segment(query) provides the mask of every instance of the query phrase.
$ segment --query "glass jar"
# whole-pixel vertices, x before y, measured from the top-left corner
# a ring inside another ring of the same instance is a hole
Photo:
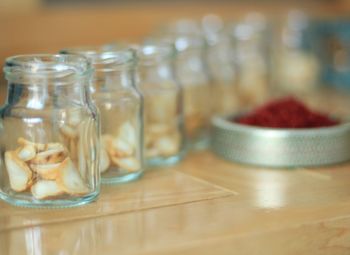
[[[237,68],[235,60],[236,59],[236,55],[230,39],[229,34],[225,29],[223,20],[219,16],[213,15],[208,15],[202,18],[202,28],[208,43],[207,54],[208,64],[208,68],[210,72],[210,77],[213,84],[212,86],[213,96],[212,95],[213,103],[213,114],[226,115],[234,113],[238,111],[239,104],[238,91],[238,85]]]
[[[286,22],[283,23],[279,34],[277,51],[275,54],[276,85],[285,92],[298,94],[309,92],[315,89],[320,81],[320,64],[316,52],[315,38],[313,38],[313,31],[309,19],[305,13],[297,10],[293,10],[288,13]]]
[[[141,46],[136,49],[138,59],[137,78],[138,85],[143,94],[145,103],[144,107],[145,133],[145,154],[148,166],[162,166],[176,163],[183,157],[185,141],[184,136],[182,99],[182,89],[176,81],[174,77],[173,69],[175,49],[173,45],[169,44],[148,43]]]
[[[99,140],[99,124],[97,111],[91,100],[88,91],[88,86],[92,71],[90,64],[84,57],[69,55],[25,55],[7,58],[4,70],[5,76],[8,81],[8,92],[7,101],[1,110],[0,141],[1,145],[0,190],[0,198],[14,205],[30,207],[70,207],[85,204],[95,199],[99,193],[98,148]]]
[[[238,90],[240,101],[240,108],[250,108],[258,105],[265,101],[269,95],[269,89],[271,80],[270,73],[271,60],[270,47],[270,27],[264,16],[258,13],[249,13],[244,19],[237,23],[233,24],[230,29],[233,46],[237,55],[238,79]]]
[[[205,39],[201,36],[193,34],[182,35],[178,34],[174,39],[177,51],[176,66],[175,65],[176,76],[183,88],[184,102],[185,129],[186,137],[189,142],[189,147],[192,149],[204,149],[208,147],[210,139],[210,121],[212,113],[212,99],[210,95],[211,91],[211,85],[208,74],[206,62],[206,46]]]
[[[144,169],[143,165],[143,99],[135,85],[134,73],[135,65],[135,55],[133,51],[129,49],[122,49],[114,51],[107,51],[103,48],[95,47],[83,47],[63,50],[62,53],[74,53],[83,55],[89,59],[94,68],[93,81],[91,87],[92,98],[100,113],[101,119],[101,141],[100,168],[102,183],[108,184],[125,182],[137,179],[142,174]]]

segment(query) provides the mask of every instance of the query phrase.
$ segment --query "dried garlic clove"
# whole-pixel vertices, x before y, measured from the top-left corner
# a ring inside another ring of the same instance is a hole
[[[31,185],[32,179],[32,173],[30,169],[26,164],[25,162],[20,159],[17,155],[15,151],[8,151],[6,152],[5,153],[5,163],[9,177],[10,181],[10,185],[12,189],[18,192],[24,191],[25,190]]]
[[[133,125],[129,122],[125,122],[120,126],[118,134],[118,138],[123,140],[127,142],[129,145],[134,146],[137,144],[137,140],[136,131]]]
[[[160,155],[165,156],[169,156],[178,153],[179,149],[179,139],[178,139],[175,137],[167,136],[163,136],[165,137],[161,137],[156,141],[155,146],[159,152]]]
[[[59,196],[57,195],[62,195],[64,192],[57,183],[56,181],[44,180],[40,180],[36,182],[31,188],[32,195],[37,199],[44,199],[50,197]]]
[[[35,172],[42,178],[46,180],[54,180],[57,178],[58,172],[62,163],[57,163],[55,164],[42,164],[36,165],[32,164],[30,165],[31,169]]]
[[[37,151],[42,151],[47,149],[47,145],[39,143],[35,143],[25,139],[21,137],[17,139],[18,144],[19,144],[23,146],[29,145],[34,146]]]
[[[65,151],[65,147],[60,143],[49,143],[47,144],[46,145],[46,149],[44,150],[60,150]]]
[[[32,159],[36,156],[36,150],[34,146],[32,145],[24,145],[16,150],[16,152],[19,158],[24,161],[28,161]]]
[[[107,152],[105,146],[104,148],[103,142],[101,142],[100,155],[100,173],[103,173],[108,170],[108,169],[110,165],[110,161],[109,156]]]
[[[59,150],[63,150],[65,149],[63,145],[59,143],[47,143],[49,144],[36,143],[29,141],[21,137],[17,139],[18,144],[19,144],[23,146],[29,145],[34,146],[34,147],[38,153],[39,152],[47,150],[55,149]]]
[[[64,125],[60,127],[60,130],[64,136],[65,135],[68,138],[73,139],[77,137],[78,135],[78,129],[70,126],[68,125]]]
[[[119,157],[127,157],[132,155],[134,150],[133,146],[125,140],[118,137],[112,140],[111,148],[109,150],[110,155],[113,155]]]
[[[79,195],[88,193],[89,189],[88,188],[84,182],[78,171],[75,167],[71,159],[70,158],[66,158],[62,163],[59,170],[58,175],[56,180],[60,187],[66,192],[73,195]]]
[[[52,149],[45,151],[37,153],[36,155],[31,161],[32,164],[46,164],[57,163],[61,162],[66,158],[66,154],[64,149],[60,148],[58,149]]]
[[[128,170],[126,171],[132,172],[140,170],[140,168],[141,166],[139,161],[134,158],[130,157],[123,158],[113,157],[111,159],[113,163],[123,170]]]

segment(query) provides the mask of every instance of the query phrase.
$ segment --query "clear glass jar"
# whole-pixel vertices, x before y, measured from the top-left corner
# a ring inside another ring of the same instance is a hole
[[[118,51],[106,51],[104,48],[92,47],[64,49],[61,53],[74,53],[83,55],[89,59],[94,68],[93,80],[91,87],[92,98],[100,113],[101,119],[101,140],[100,169],[102,182],[107,184],[120,183],[134,180],[141,176],[144,170],[143,153],[143,99],[135,85],[135,55],[133,51],[129,49],[121,49]]]
[[[237,55],[238,79],[238,90],[240,101],[240,108],[250,108],[260,104],[265,101],[269,96],[269,91],[271,79],[270,72],[271,60],[270,47],[270,27],[264,16],[258,13],[249,13],[244,19],[237,23],[233,24],[230,29],[233,46]]]
[[[208,67],[212,83],[213,98],[213,114],[226,115],[234,113],[238,111],[239,104],[238,91],[238,82],[236,61],[236,55],[234,51],[229,34],[225,29],[223,20],[219,17],[215,15],[208,15],[202,18],[202,28],[208,43],[207,53]]]
[[[210,139],[210,121],[212,113],[211,83],[208,74],[206,62],[206,45],[205,40],[202,36],[194,35],[176,35],[174,39],[177,51],[176,66],[175,65],[176,76],[183,88],[184,102],[185,129],[186,137],[189,142],[189,147],[192,149],[204,149],[208,147]]]
[[[145,103],[144,108],[145,132],[145,154],[148,166],[162,166],[176,163],[183,157],[185,144],[184,133],[183,116],[182,89],[176,81],[174,77],[173,69],[175,49],[173,45],[169,44],[148,43],[138,47],[136,50],[138,59],[137,78],[138,85],[143,94]]]
[[[286,21],[282,23],[282,25],[278,34],[277,49],[275,53],[275,69],[276,82],[279,89],[289,93],[296,93],[296,94],[309,92],[315,89],[320,81],[320,62],[315,50],[316,46],[314,41],[312,28],[309,19],[305,13],[297,10],[293,10],[288,13]]]
[[[14,205],[30,207],[70,207],[85,204],[92,201],[98,196],[100,187],[98,165],[99,124],[97,111],[91,100],[88,90],[88,86],[92,71],[90,64],[84,57],[69,55],[25,55],[7,58],[4,71],[8,84],[8,92],[7,101],[1,110],[0,137],[1,148],[0,187],[0,198]]]

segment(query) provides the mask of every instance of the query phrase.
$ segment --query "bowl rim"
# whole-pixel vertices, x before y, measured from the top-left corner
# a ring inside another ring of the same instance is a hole
[[[327,135],[333,133],[337,133],[341,131],[350,131],[350,122],[341,122],[340,124],[328,127],[308,128],[296,128],[298,129],[290,128],[276,128],[260,127],[241,124],[230,121],[227,119],[236,116],[231,114],[230,115],[218,116],[214,116],[211,121],[213,125],[227,130],[232,131],[243,133],[251,133],[265,135],[269,134],[280,135],[284,136],[285,135],[301,135],[299,136],[308,135]]]

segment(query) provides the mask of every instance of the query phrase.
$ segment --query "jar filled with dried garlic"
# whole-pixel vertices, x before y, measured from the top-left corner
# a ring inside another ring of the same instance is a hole
[[[136,48],[138,61],[137,70],[137,83],[144,96],[145,144],[145,154],[148,166],[158,166],[174,164],[180,160],[184,154],[184,132],[182,102],[182,90],[174,78],[173,69],[175,49],[172,44],[154,43],[148,43]]]
[[[1,139],[0,198],[14,205],[30,207],[69,207],[85,204],[95,199],[99,193],[98,148],[99,140],[99,124],[97,111],[90,98],[88,91],[88,86],[92,71],[90,64],[85,57],[70,55],[25,55],[7,58],[4,71],[8,84],[8,91],[7,102],[1,110],[1,118],[0,135]]]
[[[143,100],[141,95],[134,84],[135,55],[133,50],[127,49],[114,50],[109,51],[102,47],[83,47],[63,50],[62,53],[74,53],[83,55],[89,59],[94,68],[93,78],[91,88],[92,98],[100,113],[101,119],[100,169],[102,182],[107,184],[120,183],[137,179],[143,172]]]
[[[177,34],[173,39],[175,43],[177,51],[176,66],[176,76],[183,88],[185,127],[185,132],[191,149],[201,149],[206,148],[209,144],[209,131],[213,105],[212,103],[213,99],[211,96],[211,83],[209,79],[206,63],[206,46],[205,39],[201,36],[193,34],[191,35],[186,34],[186,35]]]

